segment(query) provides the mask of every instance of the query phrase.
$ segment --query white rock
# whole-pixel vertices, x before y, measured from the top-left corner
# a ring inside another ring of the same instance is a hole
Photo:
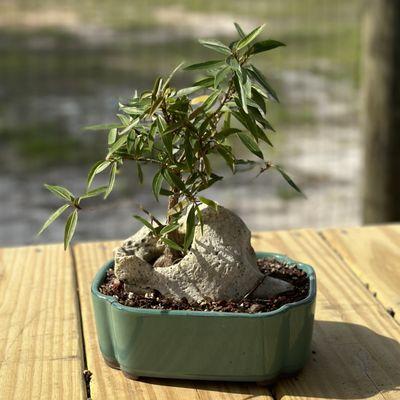
[[[199,226],[195,230],[194,239],[190,250],[185,257],[178,262],[168,267],[159,267],[153,268],[152,264],[164,252],[164,245],[157,242],[155,238],[151,236],[148,228],[144,227],[123,243],[122,247],[115,250],[115,275],[125,283],[127,290],[143,294],[149,289],[156,289],[165,295],[174,297],[178,299],[185,297],[190,301],[196,301],[200,302],[207,298],[214,300],[231,299],[240,300],[258,284],[264,277],[257,267],[255,253],[250,243],[251,233],[241,219],[236,214],[220,206],[217,211],[209,207],[203,208],[203,235]],[[259,297],[267,297],[290,289],[291,285],[277,279],[266,277],[254,293]]]

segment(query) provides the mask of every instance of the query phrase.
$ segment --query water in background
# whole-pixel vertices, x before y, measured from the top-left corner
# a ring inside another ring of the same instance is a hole
[[[300,199],[279,177],[271,173],[252,180],[255,173],[230,176],[217,188],[211,190],[207,195],[237,212],[253,230],[262,230],[356,224],[360,222],[360,135],[357,118],[359,78],[361,0],[304,0],[200,1],[122,0],[116,1],[72,0],[64,1],[4,0],[0,5],[0,246],[42,242],[62,241],[63,221],[58,221],[38,240],[34,234],[59,202],[43,188],[43,183],[62,184],[79,193],[84,189],[86,170],[103,156],[106,140],[101,133],[83,132],[81,127],[94,123],[113,122],[119,100],[128,98],[134,91],[150,87],[156,75],[166,74],[182,60],[192,62],[213,55],[196,43],[198,37],[211,37],[229,41],[234,35],[233,21],[240,22],[247,30],[266,21],[266,36],[285,42],[288,46],[260,56],[257,63],[281,95],[281,104],[270,104],[271,120],[277,131],[273,141],[278,150],[266,150],[269,157],[282,163],[307,194],[308,200]],[[166,205],[154,202],[149,188],[137,184],[135,168],[122,176],[116,191],[107,202],[94,204],[82,217],[75,237],[80,240],[109,239],[127,237],[139,226],[130,215],[137,212],[137,204],[145,204],[158,215]],[[181,72],[173,82],[178,86],[190,83],[196,76]]]

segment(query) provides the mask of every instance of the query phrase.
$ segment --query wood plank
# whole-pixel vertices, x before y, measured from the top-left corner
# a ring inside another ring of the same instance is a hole
[[[395,312],[395,318],[400,322],[400,269],[399,265],[400,259],[400,225],[387,225],[385,226],[376,226],[345,229],[329,229],[320,231],[321,235],[328,243],[340,256],[343,260],[357,275],[369,289],[386,308]]]
[[[86,399],[86,390],[83,384],[82,374],[83,368],[76,291],[73,275],[73,267],[70,254],[64,252],[61,245],[27,247],[0,249],[0,398],[10,400],[33,399]]]
[[[274,386],[274,394],[277,399],[373,399],[398,400],[400,396],[400,332],[399,325],[385,311],[381,304],[374,299],[359,279],[316,232],[309,230],[277,232],[254,235],[254,245],[257,250],[282,252],[293,258],[313,265],[316,269],[318,286],[316,321],[313,339],[313,349],[315,353],[305,368],[296,379],[283,379]]]
[[[256,385],[201,382],[163,380],[149,379],[145,381],[133,381],[125,378],[120,371],[112,369],[105,364],[99,350],[93,313],[90,296],[90,285],[95,273],[112,255],[112,249],[117,246],[119,242],[108,242],[104,243],[89,243],[75,245],[73,249],[76,261],[78,280],[80,291],[84,337],[88,368],[93,374],[91,385],[91,394],[93,400],[114,398],[120,400],[126,399],[145,400],[165,399],[176,400],[212,400],[242,400],[247,399],[272,400],[267,388],[263,388]]]

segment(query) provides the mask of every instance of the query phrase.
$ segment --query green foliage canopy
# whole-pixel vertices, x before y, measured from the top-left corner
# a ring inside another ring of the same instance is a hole
[[[64,247],[68,247],[76,227],[82,199],[101,195],[107,198],[113,189],[118,171],[129,160],[136,162],[138,179],[140,183],[144,180],[143,165],[152,164],[156,167],[152,182],[152,191],[158,201],[161,195],[169,197],[166,221],[162,223],[143,207],[144,216],[133,216],[146,226],[171,249],[184,253],[190,248],[197,222],[202,226],[201,204],[217,207],[215,202],[199,194],[224,178],[214,172],[210,159],[211,153],[220,156],[234,174],[239,166],[260,166],[261,173],[274,167],[295,190],[301,191],[281,167],[265,160],[260,144],[264,143],[273,146],[269,136],[274,130],[267,118],[266,102],[279,101],[278,96],[261,72],[251,62],[255,55],[285,45],[275,40],[255,41],[263,30],[264,24],[247,34],[235,23],[239,39],[227,45],[215,40],[200,40],[200,44],[216,53],[216,58],[186,66],[184,70],[204,72],[204,77],[194,82],[192,86],[177,90],[170,85],[172,77],[182,65],[178,66],[167,79],[157,78],[152,89],[135,95],[125,104],[119,104],[118,123],[92,126],[87,129],[108,131],[108,147],[106,156],[91,168],[88,175],[86,192],[78,198],[65,188],[58,186],[44,185],[54,194],[64,200],[66,204],[57,209],[44,224],[40,233],[68,209],[72,209],[65,226]],[[248,151],[255,155],[259,162],[238,158],[229,140],[235,135]],[[186,235],[182,243],[177,243],[174,234],[180,226],[178,221],[186,214]],[[91,189],[95,176],[106,171],[109,175],[108,186]]]

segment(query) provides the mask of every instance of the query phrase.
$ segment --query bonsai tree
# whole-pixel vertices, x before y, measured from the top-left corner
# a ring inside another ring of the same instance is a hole
[[[272,145],[270,134],[275,131],[267,118],[266,102],[279,101],[277,95],[261,72],[252,62],[256,55],[285,45],[277,40],[255,40],[263,30],[264,24],[247,34],[235,23],[239,38],[228,45],[216,40],[200,40],[200,44],[214,52],[213,59],[186,66],[187,71],[204,71],[204,77],[194,82],[192,86],[180,89],[171,86],[171,80],[181,64],[165,79],[161,77],[157,78],[152,89],[135,95],[125,104],[119,104],[118,122],[113,124],[92,126],[87,129],[108,131],[108,148],[105,157],[93,165],[88,174],[86,193],[77,197],[64,187],[51,185],[45,187],[66,202],[43,224],[41,232],[66,211],[70,211],[65,227],[64,246],[68,246],[74,233],[80,212],[85,209],[84,200],[96,196],[108,197],[113,189],[118,171],[129,161],[136,162],[137,178],[141,183],[145,179],[143,166],[153,164],[152,190],[157,202],[163,195],[169,199],[164,220],[157,218],[143,206],[141,215],[134,215],[157,242],[164,244],[163,253],[154,263],[154,267],[166,267],[183,258],[190,251],[196,227],[203,228],[203,211],[205,207],[217,210],[218,204],[200,194],[224,178],[215,171],[210,155],[220,156],[234,174],[241,167],[259,167],[259,174],[274,169],[296,190],[301,191],[281,167],[266,160],[260,144]],[[240,158],[229,140],[236,136],[243,145],[257,160]],[[109,181],[107,186],[92,188],[95,176],[102,173],[109,173]]]

